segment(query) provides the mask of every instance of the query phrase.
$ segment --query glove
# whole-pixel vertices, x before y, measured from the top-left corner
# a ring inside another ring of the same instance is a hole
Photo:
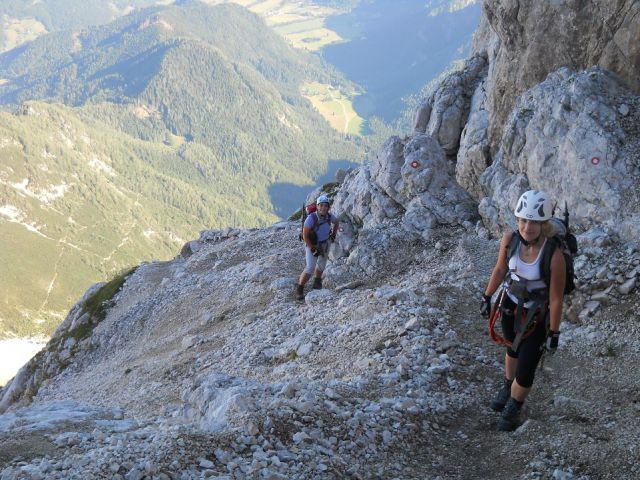
[[[321,255],[321,254],[320,250],[316,247],[312,247],[311,250],[312,255],[315,257],[317,257]]]
[[[557,349],[559,340],[560,333],[561,332],[557,331],[550,330],[547,337],[546,344],[545,346],[547,351],[550,353],[554,353]]]
[[[480,312],[481,316],[485,317],[489,317],[491,310],[491,296],[483,294],[482,297],[482,302],[480,308]]]

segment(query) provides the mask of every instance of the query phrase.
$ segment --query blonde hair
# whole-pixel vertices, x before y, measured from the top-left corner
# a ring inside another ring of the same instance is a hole
[[[547,221],[542,222],[541,227],[541,232],[546,238],[550,238],[554,236],[556,234],[556,230],[552,223],[547,220]]]
[[[553,223],[548,220],[540,222],[535,222],[540,224],[541,232],[542,235],[547,238],[551,238],[557,234],[556,228]],[[522,221],[528,221],[523,218],[517,218],[517,222]]]

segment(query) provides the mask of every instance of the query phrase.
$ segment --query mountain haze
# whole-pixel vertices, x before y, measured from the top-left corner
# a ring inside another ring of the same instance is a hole
[[[8,50],[44,33],[70,29],[76,29],[98,24],[107,23],[122,15],[129,13],[134,6],[139,8],[157,4],[159,0],[112,0],[108,2],[100,0],[56,0],[38,1],[4,0],[0,5],[0,51]]]
[[[153,6],[173,4],[184,4],[186,0],[114,0],[107,2],[100,0],[53,0],[28,2],[21,0],[4,0],[0,4],[0,52],[9,50],[33,39],[42,34],[73,29],[79,29],[108,23],[135,10]],[[284,35],[292,34],[300,36],[300,31],[315,35],[322,26],[325,17],[353,7],[361,0],[202,0],[207,4],[235,3],[244,6],[258,14],[263,15],[267,23]],[[302,40],[309,39],[303,35]]]
[[[354,98],[354,108],[364,118],[378,117],[391,123],[399,117],[404,106],[404,98],[419,91],[422,86],[434,79],[455,62],[464,59],[470,49],[473,32],[479,23],[481,8],[478,0],[466,0],[462,2],[447,0],[397,0],[393,2],[375,0],[368,2],[362,2],[350,12],[329,18],[326,23],[328,27],[333,29],[346,41],[326,46],[323,50],[323,57],[343,72],[348,78],[362,87],[362,93]],[[404,35],[397,34],[400,24]]]

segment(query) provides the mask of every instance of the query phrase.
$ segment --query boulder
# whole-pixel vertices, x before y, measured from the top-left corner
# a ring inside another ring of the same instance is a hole
[[[386,218],[394,218],[402,213],[402,208],[379,187],[371,179],[371,165],[366,164],[355,170],[353,174],[348,175],[334,199],[332,211],[337,212],[349,219],[352,224],[358,227],[379,225]]]
[[[405,210],[403,222],[409,231],[420,234],[441,224],[455,224],[476,219],[476,204],[465,190],[458,185],[453,176],[453,164],[446,159],[444,152],[436,140],[428,134],[415,134],[404,140],[398,137],[392,137],[386,142],[371,169],[371,177],[382,189],[387,194]]]

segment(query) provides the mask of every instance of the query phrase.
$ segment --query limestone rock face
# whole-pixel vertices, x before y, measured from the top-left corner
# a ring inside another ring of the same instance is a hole
[[[466,189],[473,198],[479,201],[484,196],[479,183],[479,177],[491,162],[488,138],[489,113],[486,107],[486,92],[485,87],[486,83],[483,79],[478,85],[471,101],[471,109],[467,123],[461,135],[456,165],[456,179],[461,186]]]
[[[445,187],[451,181],[450,176],[451,165],[446,161],[443,150],[431,136],[424,134],[419,134],[404,140],[394,136],[387,141],[372,166],[372,179],[391,197],[406,208],[413,198],[427,191],[431,188],[439,189]]]
[[[528,188],[542,189],[549,192],[562,207],[567,200],[574,224],[586,229],[595,226],[610,226],[624,238],[631,240],[640,237],[640,143],[639,114],[640,98],[624,87],[616,76],[605,70],[596,67],[573,75],[568,69],[561,69],[549,76],[547,80],[522,95],[505,125],[504,133],[494,162],[480,178],[481,187],[489,195],[481,202],[480,211],[485,223],[494,233],[498,233],[513,216],[512,211],[519,195]]]
[[[436,139],[447,155],[455,155],[458,149],[461,132],[466,122],[469,111],[471,98],[478,82],[486,75],[487,63],[486,54],[478,54],[467,60],[463,69],[448,75],[436,90],[422,102],[416,112],[414,122],[414,128],[415,132],[428,133]]]
[[[444,152],[436,140],[427,134],[417,134],[403,139],[395,136],[386,141],[376,159],[370,166],[364,166],[354,175],[347,178],[343,187],[337,195],[333,208],[344,213],[353,222],[369,228],[377,225],[384,220],[403,216],[403,222],[409,231],[420,235],[440,224],[461,224],[476,218],[476,204],[466,191],[457,184],[454,178],[454,165],[446,159]]]
[[[332,211],[341,212],[348,222],[357,226],[374,226],[389,218],[393,218],[402,213],[402,208],[377,185],[371,178],[371,165],[365,164],[346,177],[343,186],[335,196]]]
[[[640,13],[640,3],[635,0],[596,0],[585,2],[578,0],[557,0],[538,2],[518,0],[484,0],[483,13],[493,32],[493,36],[487,34],[486,25],[482,24],[477,37],[478,50],[484,49],[488,51],[490,64],[489,73],[488,103],[491,114],[489,135],[493,152],[497,151],[504,123],[520,94],[545,79],[548,74],[562,67],[578,71],[597,65],[617,73],[633,92],[640,92],[640,23],[637,18]]]

